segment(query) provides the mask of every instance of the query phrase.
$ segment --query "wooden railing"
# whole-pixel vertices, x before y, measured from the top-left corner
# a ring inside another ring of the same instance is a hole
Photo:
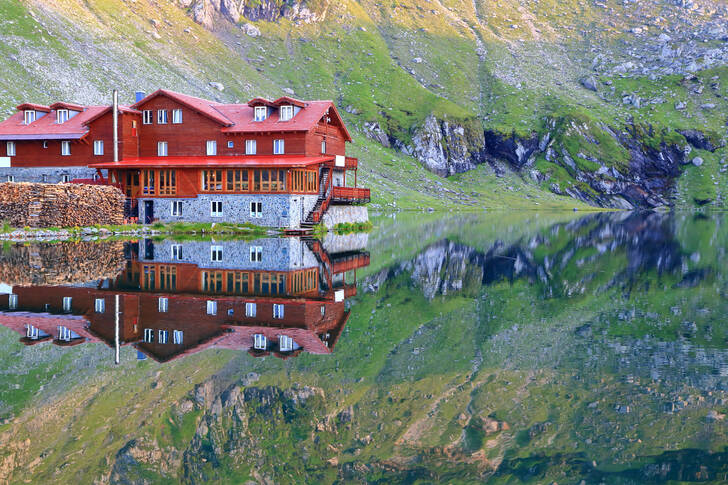
[[[370,189],[366,188],[345,187],[341,186],[334,186],[332,192],[332,199],[334,202],[355,203],[368,203],[370,200]]]
[[[358,159],[354,157],[345,157],[345,168],[348,169],[356,169],[358,166]]]
[[[333,258],[333,273],[336,274],[349,271],[363,267],[369,266],[370,262],[370,256],[368,252],[363,252],[359,253],[353,253],[343,257]]]
[[[331,201],[333,191],[332,190],[332,175],[333,174],[329,173],[323,192],[324,196],[321,206],[312,213],[312,218],[314,223],[318,223],[327,209]]]

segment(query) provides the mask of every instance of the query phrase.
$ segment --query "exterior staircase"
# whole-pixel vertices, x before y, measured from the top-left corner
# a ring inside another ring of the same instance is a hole
[[[332,191],[331,189],[330,168],[323,168],[319,186],[319,191],[318,198],[314,206],[307,216],[305,220],[301,222],[301,228],[309,230],[319,223],[331,200]]]

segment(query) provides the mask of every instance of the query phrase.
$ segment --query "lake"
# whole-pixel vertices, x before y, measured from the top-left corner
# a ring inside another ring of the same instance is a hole
[[[0,483],[479,483],[725,483],[728,479],[728,215],[721,213],[485,213],[456,215],[405,213],[376,216],[372,233],[308,239],[289,237],[250,240],[151,239],[134,241],[4,244],[0,265]]]

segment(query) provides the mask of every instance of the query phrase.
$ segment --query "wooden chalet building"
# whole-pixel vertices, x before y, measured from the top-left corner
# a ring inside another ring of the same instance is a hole
[[[294,228],[316,224],[331,204],[365,203],[369,201],[369,190],[355,187],[358,159],[346,156],[346,143],[352,139],[332,101],[303,101],[284,96],[273,101],[257,97],[245,104],[222,104],[166,90],[159,90],[147,96],[137,92],[136,104],[118,107],[116,139],[112,106],[83,106],[61,103],[46,106],[26,103],[17,107],[17,112],[0,125],[0,176],[10,181],[105,183],[119,187],[128,198],[127,215],[145,223],[157,221],[249,222],[264,226]]]
[[[174,244],[144,242],[130,252],[125,270],[115,278],[97,281],[97,285],[13,287],[11,294],[0,295],[0,324],[19,333],[21,342],[29,346],[48,341],[64,347],[89,342],[103,342],[111,347],[133,345],[142,353],[162,363],[211,347],[244,350],[257,357],[270,355],[286,358],[302,353],[327,354],[332,351],[349,317],[346,300],[356,294],[355,269],[369,265],[369,253],[359,251],[330,256],[317,242],[291,238],[282,238],[277,240],[267,239],[221,247],[217,243],[189,242]],[[238,255],[243,252],[255,255],[242,262]],[[117,341],[116,321],[118,317],[119,323]]]

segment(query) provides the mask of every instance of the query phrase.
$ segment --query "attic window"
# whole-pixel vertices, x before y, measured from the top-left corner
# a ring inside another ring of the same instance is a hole
[[[57,117],[57,122],[58,124],[62,124],[67,121],[68,121],[69,117],[69,111],[66,109],[60,109],[56,111]]]
[[[285,335],[281,335],[279,338],[279,348],[281,352],[285,352],[294,350],[293,349],[293,339],[290,337]]]
[[[262,121],[266,119],[267,117],[267,107],[265,106],[256,106],[255,109],[255,114],[254,121]]]
[[[37,114],[35,110],[25,110],[24,113],[24,122],[27,126],[28,125],[32,123],[36,120]]]
[[[259,350],[266,350],[267,346],[267,341],[266,337],[262,334],[255,334],[254,337],[254,349]]]
[[[286,121],[290,120],[293,116],[293,106],[291,105],[284,105],[280,107],[280,121]]]

